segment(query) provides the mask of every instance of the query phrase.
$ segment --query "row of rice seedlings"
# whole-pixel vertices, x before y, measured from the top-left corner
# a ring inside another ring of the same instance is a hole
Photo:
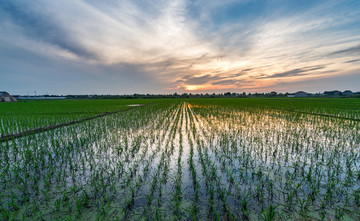
[[[212,161],[211,167],[212,173],[212,177],[216,177],[216,192],[220,194],[218,194],[218,201],[221,209],[221,213],[217,214],[218,218],[221,216],[225,219],[235,219],[236,215],[235,211],[238,211],[234,207],[234,200],[232,195],[229,189],[233,188],[234,180],[232,179],[227,185],[225,181],[225,176],[230,172],[226,170],[226,168],[223,161],[216,160],[218,155],[217,153],[218,151],[216,147],[215,149],[213,145],[214,135],[216,135],[211,133],[206,129],[210,125],[206,125],[206,122],[202,121],[198,116],[194,115],[194,118],[197,123],[194,125],[197,125],[198,134],[202,134],[200,135],[201,141],[198,141],[198,144],[200,144],[202,149],[208,147],[205,153],[207,157],[209,159]],[[211,153],[211,157],[208,157],[210,155]],[[239,214],[236,216],[239,217]]]
[[[176,132],[180,118],[180,112],[178,108],[176,108],[176,111],[172,113],[176,116],[175,119],[171,119],[171,123],[169,126],[170,130],[165,133],[166,134],[161,137],[165,138],[164,145],[160,146],[159,150],[162,156],[157,160],[158,164],[155,171],[152,176],[150,183],[149,190],[147,191],[146,198],[147,205],[144,209],[143,215],[147,217],[151,217],[158,220],[162,218],[164,213],[160,209],[162,205],[163,197],[163,185],[165,185],[168,177],[169,169],[169,163],[170,157],[174,152],[174,146],[173,142],[175,135],[176,137]],[[157,199],[154,206],[153,202],[154,199]]]
[[[157,130],[160,131],[165,131],[165,135],[160,136],[166,138],[162,144],[158,143],[155,150],[162,155],[157,155],[161,158],[155,160],[153,164],[157,162],[157,166],[154,168],[154,172],[148,176],[151,179],[147,181],[150,185],[145,185],[143,192],[145,193],[145,197],[140,196],[138,201],[141,203],[140,201],[146,202],[145,207],[143,204],[143,209],[141,213],[131,212],[127,218],[132,219],[139,219],[142,217],[147,217],[158,220],[162,219],[166,210],[163,209],[163,200],[167,200],[163,196],[163,186],[166,187],[169,171],[169,165],[170,157],[174,152],[174,146],[173,142],[175,137],[177,133],[178,127],[179,122],[180,112],[177,107],[173,115],[177,116],[174,121],[170,118],[172,123],[168,124],[170,130]],[[136,211],[136,204],[134,207],[134,211]],[[156,202],[153,201],[156,199]]]
[[[184,108],[182,103],[179,107],[179,115],[176,117],[179,117],[178,125],[179,125],[177,129],[178,129],[177,133],[179,136],[179,141],[176,168],[176,174],[174,177],[174,190],[172,202],[173,206],[173,214],[175,218],[175,219],[180,220],[182,216],[182,212],[181,208],[182,204],[182,175],[183,173],[182,166],[183,142],[182,130],[181,125],[183,124],[184,116],[183,108]]]
[[[189,169],[190,174],[191,174],[193,193],[193,200],[190,211],[191,219],[196,220],[200,220],[198,219],[202,216],[199,215],[200,205],[200,195],[199,191],[200,187],[198,176],[198,173],[196,168],[195,155],[195,149],[193,140],[195,140],[194,133],[190,133],[193,132],[191,131],[196,132],[192,130],[194,125],[190,110],[187,104],[186,106],[186,115],[187,113],[186,122],[186,129],[188,141],[190,148],[190,155],[188,159]]]
[[[138,181],[135,181],[136,191],[134,188],[130,188],[131,197],[127,197],[127,199],[122,208],[123,214],[122,219],[133,219],[134,217],[145,216],[152,216],[151,207],[153,199],[154,194],[156,190],[156,186],[158,185],[159,181],[158,177],[163,166],[164,154],[161,150],[160,146],[164,146],[158,141],[158,145],[154,147],[152,151],[150,156],[144,157],[139,158],[142,159],[148,159],[143,167],[143,175],[138,175]],[[136,207],[140,206],[145,199],[140,195],[137,200],[135,200],[136,194],[140,192],[142,188],[147,189],[148,178],[151,178],[149,187],[151,193],[146,195],[147,206],[145,207],[143,212],[139,212],[138,208]],[[153,162],[158,162],[159,162],[157,167],[155,168],[156,170],[150,173],[152,166]],[[150,130],[152,132],[162,132],[159,130],[155,131],[147,126],[146,130]],[[161,154],[160,161],[155,159]],[[151,140],[155,141],[153,134]],[[163,143],[170,142],[168,140]],[[128,182],[131,182],[130,178]],[[163,136],[161,135],[156,137]]]

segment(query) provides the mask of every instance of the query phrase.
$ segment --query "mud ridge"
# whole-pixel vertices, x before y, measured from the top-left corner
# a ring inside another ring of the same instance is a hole
[[[294,110],[283,109],[286,111],[298,113],[303,114],[313,115],[327,117],[341,119],[345,120],[356,121],[360,122],[360,119],[354,118],[350,118],[339,116],[332,115],[328,114],[320,113],[307,112]],[[281,109],[276,109],[279,110]]]

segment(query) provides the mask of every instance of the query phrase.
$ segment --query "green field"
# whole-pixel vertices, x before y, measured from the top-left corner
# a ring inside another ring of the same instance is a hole
[[[181,220],[331,220],[335,219],[360,220],[360,99],[301,99],[293,98],[271,99],[234,98],[230,99],[105,100],[78,100],[21,102],[12,104],[0,104],[0,120],[4,134],[81,118],[104,112],[128,108],[128,104],[152,103],[146,106],[69,126],[0,143],[0,204],[1,220]]]
[[[147,100],[140,99],[136,100],[130,99],[119,100],[103,99],[101,100],[40,100],[12,103],[0,103],[0,136],[17,133],[27,130],[45,126],[68,122],[96,115],[101,113],[115,111],[129,108],[128,105],[137,104],[146,104],[157,100]]]

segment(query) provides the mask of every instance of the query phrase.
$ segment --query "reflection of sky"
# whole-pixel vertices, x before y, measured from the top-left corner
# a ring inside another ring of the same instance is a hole
[[[347,89],[358,90],[360,63],[360,1],[354,1],[235,1],[231,0],[213,1],[196,0],[156,1],[105,1],[84,0],[74,1],[14,0],[0,2],[0,74],[2,78],[0,88],[13,93],[25,94],[29,92],[62,94],[73,93],[170,93],[196,90],[200,92],[247,91],[288,91],[305,90],[311,92],[335,89],[343,90]]]
[[[355,138],[357,133],[356,124],[353,125],[348,121],[334,117],[326,117],[318,115],[306,114],[299,115],[298,113],[293,112],[260,108],[245,108],[237,106],[238,110],[232,107],[224,107],[215,105],[199,106],[192,104],[188,104],[189,109],[196,118],[195,124],[198,131],[203,131],[204,137],[200,132],[198,137],[206,142],[213,142],[212,146],[225,153],[224,149],[232,149],[231,143],[237,143],[238,152],[231,152],[237,156],[244,156],[244,154],[237,154],[242,151],[250,151],[255,162],[261,164],[271,165],[275,162],[279,165],[283,165],[288,163],[303,162],[310,163],[310,155],[322,150],[327,153],[331,153],[338,147],[342,147],[341,151],[347,154],[351,154],[351,150],[356,146],[358,142]],[[347,115],[345,112],[339,111],[336,113],[341,116]],[[276,150],[277,159],[271,154]],[[342,160],[347,158],[341,155]]]

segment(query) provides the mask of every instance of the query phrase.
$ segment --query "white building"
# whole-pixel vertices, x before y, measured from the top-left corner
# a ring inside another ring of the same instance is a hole
[[[299,91],[295,93],[294,92],[294,97],[306,97],[309,95],[305,92],[303,91]]]
[[[15,102],[18,100],[12,96],[8,93],[4,91],[0,91],[0,102]]]

